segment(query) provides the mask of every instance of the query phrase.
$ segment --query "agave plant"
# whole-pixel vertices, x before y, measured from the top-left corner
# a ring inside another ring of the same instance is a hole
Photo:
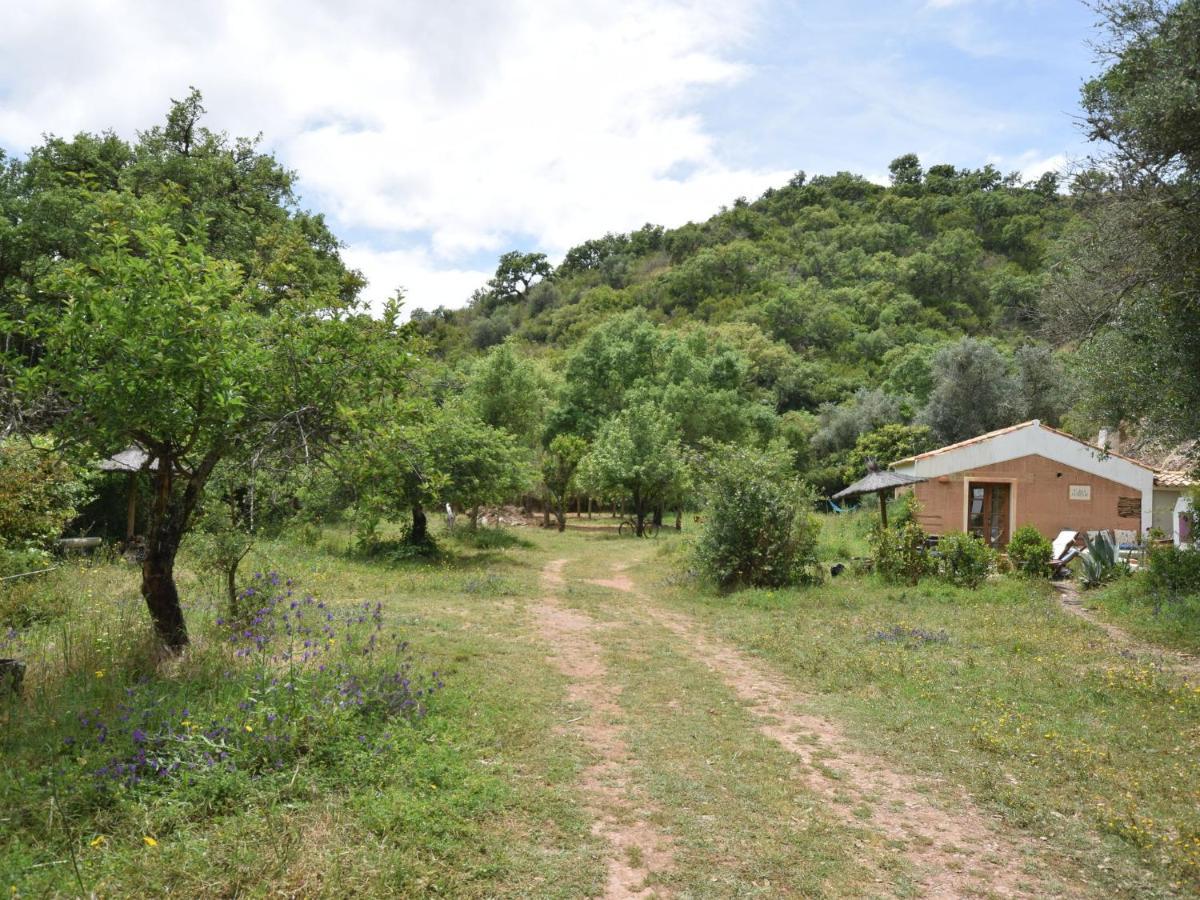
[[[1116,545],[1104,532],[1100,532],[1093,538],[1085,536],[1087,552],[1081,555],[1081,583],[1084,588],[1094,588],[1112,580],[1124,571],[1128,571],[1128,564],[1118,556]]]

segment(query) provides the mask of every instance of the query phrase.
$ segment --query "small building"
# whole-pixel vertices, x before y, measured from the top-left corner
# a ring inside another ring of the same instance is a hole
[[[1032,420],[892,463],[893,470],[925,480],[911,488],[921,506],[917,521],[931,535],[962,531],[976,534],[992,546],[1003,547],[1017,528],[1031,524],[1050,540],[1066,529],[1080,532],[1106,530],[1144,533],[1156,525],[1169,535],[1175,530],[1171,518],[1186,479],[1178,473],[1161,473],[1142,463]]]

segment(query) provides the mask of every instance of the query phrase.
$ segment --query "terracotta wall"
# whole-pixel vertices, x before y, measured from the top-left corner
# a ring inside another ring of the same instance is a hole
[[[936,534],[963,530],[965,486],[968,481],[1006,481],[1012,484],[1012,501],[1015,513],[1012,529],[1032,525],[1051,540],[1063,529],[1082,531],[1106,529],[1140,531],[1140,518],[1120,517],[1118,513],[1118,498],[1128,498],[1140,502],[1141,496],[1138,490],[1082,471],[1041,456],[1032,455],[922,482],[914,486],[914,492],[923,509],[917,520],[928,532]],[[1090,486],[1090,500],[1070,500],[1070,485]]]

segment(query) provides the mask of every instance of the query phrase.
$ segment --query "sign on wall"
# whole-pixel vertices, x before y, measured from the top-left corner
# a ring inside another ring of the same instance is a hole
[[[1077,485],[1073,484],[1069,486],[1069,499],[1074,500],[1091,501],[1091,485]]]

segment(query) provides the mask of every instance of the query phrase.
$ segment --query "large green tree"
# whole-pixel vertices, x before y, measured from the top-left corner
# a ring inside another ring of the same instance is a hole
[[[320,219],[295,208],[291,175],[249,141],[234,141],[201,127],[198,93],[172,106],[165,125],[142,133],[134,146],[109,135],[49,140],[6,169],[0,237],[0,312],[8,336],[4,361],[10,428],[49,428],[81,455],[106,456],[136,442],[147,452],[154,499],[149,516],[142,588],[157,632],[166,645],[178,650],[188,637],[174,576],[175,556],[217,465],[237,459],[248,465],[260,448],[293,440],[310,457],[341,429],[342,411],[360,398],[397,390],[409,356],[394,306],[378,321],[357,304],[362,278],[342,265],[337,242]]]
[[[560,532],[565,531],[566,525],[567,499],[575,484],[577,470],[588,449],[587,443],[575,435],[561,434],[552,439],[542,455],[541,462],[541,470],[542,480],[550,497]]]
[[[579,466],[578,479],[594,495],[627,498],[631,501],[638,536],[642,536],[647,513],[683,492],[688,480],[688,473],[678,437],[678,426],[660,405],[644,401],[630,406],[615,415],[601,426],[589,451]]]
[[[1042,307],[1051,336],[1078,349],[1074,357],[1086,411],[1101,421],[1135,420],[1158,437],[1173,439],[1193,438],[1200,430],[1200,200],[1200,4],[1197,0],[1119,0],[1097,4],[1108,37],[1100,47],[1105,63],[1104,71],[1084,85],[1082,97],[1089,137],[1102,148],[1092,171],[1077,179],[1073,190],[1085,216],[1061,243]]]
[[[407,542],[418,546],[429,543],[426,509],[431,505],[447,503],[470,512],[473,525],[479,506],[511,499],[527,488],[532,477],[528,451],[506,429],[494,428],[478,419],[470,408],[454,403],[439,407],[427,397],[415,401],[409,398],[372,404],[357,420],[355,437],[342,448],[346,468],[357,487],[361,507],[368,513],[367,522],[372,528],[380,515],[412,518]]]

